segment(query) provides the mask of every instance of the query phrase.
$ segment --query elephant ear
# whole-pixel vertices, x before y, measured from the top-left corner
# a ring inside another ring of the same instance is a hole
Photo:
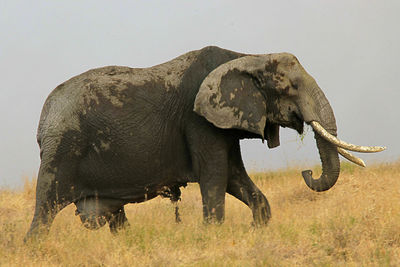
[[[265,129],[266,123],[266,101],[256,85],[253,74],[265,70],[265,62],[260,56],[246,56],[241,58],[230,61],[220,66],[214,70],[205,78],[200,87],[194,103],[194,111],[205,118],[217,127],[225,129],[231,128],[245,130],[259,135],[264,139],[264,134],[267,134],[268,145],[274,147],[279,145],[279,128],[273,127],[270,129]]]

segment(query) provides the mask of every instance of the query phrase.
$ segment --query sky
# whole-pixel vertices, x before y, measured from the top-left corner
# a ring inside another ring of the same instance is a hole
[[[389,147],[386,151],[376,154],[361,154],[367,164],[394,161],[400,159],[400,110],[399,69],[400,57],[400,1],[394,0],[377,1],[367,0],[323,1],[318,0],[244,1],[61,1],[31,1],[5,0],[0,2],[0,187],[20,187],[25,180],[36,176],[40,163],[36,132],[42,106],[48,94],[58,85],[70,78],[92,68],[110,65],[120,65],[134,67],[148,67],[165,62],[189,51],[212,45],[244,53],[261,54],[280,52],[289,52],[295,55],[304,67],[315,79],[326,95],[334,111],[338,127],[338,136],[343,140],[361,145],[383,145]],[[292,129],[281,129],[281,145],[271,150],[259,140],[246,140],[241,142],[242,154],[248,171],[272,170],[294,166],[313,166],[320,162],[312,131],[308,129],[303,139]]]

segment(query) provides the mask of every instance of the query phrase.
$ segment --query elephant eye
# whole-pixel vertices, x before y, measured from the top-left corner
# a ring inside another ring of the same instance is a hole
[[[292,81],[290,82],[292,87],[296,90],[298,90],[298,86],[295,82],[294,84]]]

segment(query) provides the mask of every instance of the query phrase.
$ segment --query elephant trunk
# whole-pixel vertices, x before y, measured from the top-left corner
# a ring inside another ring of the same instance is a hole
[[[325,191],[331,188],[336,182],[339,176],[340,170],[340,163],[336,146],[322,138],[319,134],[315,133],[315,137],[321,160],[322,164],[322,173],[320,178],[316,179],[312,178],[312,170],[307,170],[302,172],[303,177],[308,187],[313,190],[319,192]]]
[[[322,165],[322,175],[317,179],[312,178],[312,170],[307,170],[302,172],[302,175],[308,187],[313,190],[319,192],[328,190],[335,184],[339,176],[340,170],[340,163],[338,153],[337,146],[326,140],[316,131],[314,129],[314,133]],[[329,103],[321,89],[318,86],[314,80],[311,84],[312,86],[308,87],[308,92],[305,100],[307,104],[303,106],[303,116],[306,123],[310,123],[313,121],[318,121],[324,128],[328,132],[333,136],[337,136],[337,131],[336,122],[333,111]]]

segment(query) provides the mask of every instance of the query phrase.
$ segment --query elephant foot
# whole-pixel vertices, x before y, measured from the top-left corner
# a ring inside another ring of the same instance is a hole
[[[121,230],[125,229],[130,226],[125,214],[124,207],[122,207],[122,208],[115,212],[114,212],[107,217],[107,221],[109,224],[110,231],[112,234],[116,234]]]
[[[267,225],[271,217],[271,210],[268,202],[264,195],[260,192],[256,192],[258,193],[253,193],[252,196],[253,200],[251,205],[250,206],[252,210],[254,222],[256,226],[263,226]]]

